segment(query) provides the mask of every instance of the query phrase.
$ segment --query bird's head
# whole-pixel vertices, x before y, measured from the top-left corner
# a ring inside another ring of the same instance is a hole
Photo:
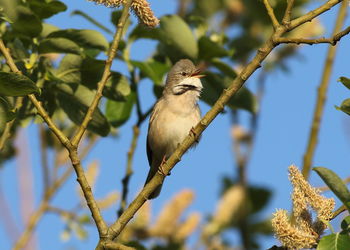
[[[190,60],[186,59],[182,59],[175,64],[171,69],[168,74],[164,91],[169,94],[177,95],[181,95],[189,91],[194,91],[200,93],[203,87],[201,83],[200,78],[204,76],[200,74],[200,70],[197,68],[195,66]]]

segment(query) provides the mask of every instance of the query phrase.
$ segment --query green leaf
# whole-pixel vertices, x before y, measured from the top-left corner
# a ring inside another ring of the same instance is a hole
[[[150,60],[150,61],[143,62],[139,61],[130,61],[131,64],[135,67],[139,68],[142,74],[141,76],[143,77],[147,77],[153,81],[156,85],[162,85],[163,83],[163,78],[165,74],[169,71],[170,67],[170,66],[164,63],[161,63],[157,61]]]
[[[347,208],[350,212],[350,193],[346,186],[340,177],[333,172],[332,170],[322,167],[316,167],[312,169],[322,178],[322,179],[326,184],[332,191],[343,203]]]
[[[13,42],[8,43],[7,45],[11,52],[11,55],[15,58],[13,59],[21,60],[29,58],[30,55],[29,54],[27,50],[24,46],[21,40],[17,38],[15,38]]]
[[[322,237],[317,247],[317,250],[348,250],[350,245],[350,237],[346,232],[342,232],[340,233],[332,234]]]
[[[216,57],[224,57],[229,55],[228,51],[220,45],[210,40],[208,37],[204,36],[200,38],[198,42],[199,50],[199,57],[205,60],[209,60]]]
[[[81,54],[81,48],[74,42],[68,39],[64,38],[49,38],[41,41],[38,48],[39,53],[43,54],[46,53],[64,53]]]
[[[1,136],[5,128],[6,124],[8,121],[8,114],[10,111],[10,106],[8,102],[4,98],[0,96],[0,136]]]
[[[342,220],[341,225],[342,230],[347,231],[349,231],[350,229],[350,217],[349,215],[347,216]]]
[[[71,82],[82,84],[91,89],[97,89],[97,83],[101,80],[105,65],[105,61],[93,59],[88,57],[84,58],[80,56],[74,55],[66,55],[62,60],[58,69],[55,74],[54,78],[59,79],[64,82],[70,83]],[[127,78],[123,75],[119,73],[115,72],[111,72],[111,77],[109,78],[103,91],[103,95],[108,98],[117,101],[121,101],[125,100],[125,97],[130,94],[130,86]]]
[[[59,1],[53,1],[47,2],[39,0],[30,0],[29,3],[29,5],[32,11],[38,16],[43,19],[48,18],[60,12],[66,11],[67,7],[65,4]]]
[[[346,87],[349,89],[350,89],[350,79],[345,77],[341,77],[337,80],[339,81]]]
[[[134,92],[131,92],[129,96],[126,97],[126,101],[122,102],[121,101],[117,101],[107,100],[106,109],[106,116],[109,121],[114,127],[118,127],[125,123],[129,118],[131,114],[132,109],[136,99],[136,96]]]
[[[113,34],[113,32],[107,28],[107,27],[103,25],[87,14],[79,10],[76,10],[71,13],[71,16],[76,15],[82,16],[84,18],[88,21],[101,29],[110,34]]]
[[[55,77],[60,80],[64,82],[71,82],[80,83],[81,81],[81,74],[80,70],[83,59],[83,57],[77,55],[69,54],[68,54],[63,57],[57,70],[55,73]]]
[[[42,38],[46,38],[49,34],[55,31],[59,30],[59,28],[58,27],[51,24],[46,23],[42,23],[43,27],[42,31],[40,35]]]
[[[105,37],[100,33],[94,30],[89,30],[68,29],[64,30],[61,30],[53,32],[48,35],[48,38],[65,38],[70,40],[82,47],[90,49],[107,50],[109,46],[109,44]]]
[[[128,80],[125,76],[121,74],[116,72],[111,72],[111,76],[107,82],[105,87],[103,91],[103,95],[108,98],[112,100],[119,101],[125,101],[127,96],[130,94],[131,90]]]
[[[201,96],[203,100],[210,105],[213,105],[217,100],[225,89],[232,83],[233,79],[229,77],[222,76],[222,75],[209,72],[203,73],[206,75],[202,80],[203,87],[203,91]],[[257,112],[258,108],[256,99],[253,93],[251,93],[247,88],[243,87],[230,99],[227,105],[229,107],[232,109],[243,109],[253,113]]]
[[[162,34],[159,29],[154,29],[148,28],[144,25],[137,25],[130,33],[128,38],[129,42],[132,42],[138,39],[148,39],[157,40],[161,40],[162,36]]]
[[[162,32],[163,41],[167,46],[166,52],[170,53],[174,53],[172,54],[178,58],[176,59],[187,57],[192,59],[196,59],[198,55],[198,47],[197,42],[190,28],[179,16],[175,15],[166,15],[161,18],[160,23],[160,29]],[[177,54],[178,51],[181,54]]]
[[[249,225],[249,232],[259,234],[270,236],[272,233],[273,235],[273,229],[271,223],[271,219],[267,219],[262,221],[257,222],[253,222],[255,223]]]
[[[13,29],[22,35],[26,35],[31,37],[35,37],[39,35],[41,33],[42,29],[42,24],[39,18],[31,12],[31,10],[23,6],[18,6],[16,7],[17,13],[17,18],[12,24]]]
[[[0,72],[0,95],[11,96],[24,96],[30,94],[36,93],[40,93],[40,89],[36,86],[34,82],[26,76],[14,73],[2,72]]]
[[[231,66],[225,63],[219,59],[217,58],[213,58],[210,62],[212,65],[222,72],[222,74],[223,74],[233,79],[237,77],[237,73],[235,72]]]
[[[265,188],[256,186],[249,186],[248,188],[248,192],[249,212],[252,213],[256,213],[262,210],[267,205],[271,198],[272,193],[271,192],[271,191]]]
[[[350,115],[350,98],[349,98],[345,100],[344,100],[341,105],[342,106],[338,107],[336,105],[336,109],[340,110],[349,115]]]
[[[63,84],[59,84],[56,89],[57,93],[57,97],[59,104],[62,109],[67,115],[75,124],[80,125],[82,122],[88,110],[90,103],[87,103],[91,100],[93,93],[86,88],[82,85],[75,84],[71,84],[68,86]],[[108,121],[98,107],[93,114],[92,119],[89,123],[87,129],[98,134],[101,136],[107,136],[110,131],[110,126]]]

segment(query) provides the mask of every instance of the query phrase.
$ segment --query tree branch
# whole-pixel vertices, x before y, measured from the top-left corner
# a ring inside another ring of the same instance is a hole
[[[273,28],[276,30],[279,25],[280,25],[274,13],[274,11],[270,4],[268,0],[263,0],[263,2],[267,11],[268,14],[272,22]]]
[[[162,165],[164,175],[158,172],[147,185],[143,189],[127,209],[109,229],[108,238],[113,239],[119,235],[128,222],[142,205],[146,202],[148,197],[158,185],[162,183],[166,175],[167,175],[177,162],[179,162],[182,156],[191,146],[191,145],[197,141],[201,134],[214,119],[217,115],[223,111],[225,105],[230,99],[243,85],[246,80],[259,68],[261,63],[272,50],[275,46],[271,37],[259,50],[254,59],[250,62],[233,82],[229,88],[225,89],[221,96],[213,106],[201,120],[194,129],[194,133],[190,133],[175,151],[163,166]],[[279,27],[272,36],[281,36],[285,31],[285,29]],[[102,242],[98,243],[102,245]]]
[[[71,140],[73,145],[77,147],[81,139],[87,128],[88,124],[92,118],[93,113],[96,109],[102,96],[103,90],[110,76],[112,63],[116,55],[120,41],[122,37],[124,27],[127,19],[129,15],[129,9],[133,0],[128,0],[124,5],[121,16],[118,23],[117,27],[117,31],[114,36],[111,46],[108,53],[108,57],[106,61],[104,70],[101,81],[98,83],[98,87],[94,98],[84,118],[82,123],[78,129],[75,135]]]
[[[95,222],[98,230],[99,234],[100,237],[104,237],[104,236],[107,232],[108,227],[102,216],[97,203],[93,195],[92,190],[85,176],[83,166],[82,168],[81,163],[76,149],[69,151],[69,156],[71,160],[72,164],[77,176],[77,180],[79,183],[90,211]]]
[[[282,24],[286,26],[288,26],[290,23],[292,10],[294,5],[294,0],[287,0],[287,5],[284,16],[282,20]]]
[[[132,163],[134,154],[136,148],[139,135],[140,131],[139,132],[139,127],[140,126],[137,125],[133,126],[133,135],[131,143],[129,150],[127,154],[127,165],[125,175],[123,179],[122,180],[123,187],[122,188],[122,196],[120,208],[118,212],[119,217],[122,213],[123,213],[127,205],[127,200],[128,190],[129,192],[128,186],[130,178],[133,173],[132,167]]]
[[[329,10],[333,7],[339,3],[343,1],[344,0],[329,0],[329,1],[317,8],[300,17],[295,19],[291,21],[287,28],[287,31],[289,31],[301,25],[302,24],[312,20],[313,19],[323,13]]]
[[[312,122],[311,129],[310,128],[309,138],[306,150],[304,154],[303,161],[302,173],[306,180],[308,179],[311,169],[311,167],[315,151],[318,141],[318,135],[321,123],[321,119],[323,114],[329,82],[332,70],[334,60],[336,53],[336,46],[330,46],[327,53],[327,57],[318,91]],[[346,15],[348,6],[348,2],[344,1],[341,5],[333,32],[335,37],[340,31],[343,25]]]
[[[347,28],[340,32],[336,34],[329,38],[320,38],[314,39],[294,38],[286,38],[284,37],[278,38],[274,41],[279,44],[284,43],[302,44],[308,44],[310,45],[324,43],[328,43],[332,45],[332,46],[336,45],[339,40],[344,36],[350,33],[350,26],[347,27]]]
[[[49,187],[51,179],[50,178],[48,161],[47,150],[47,139],[46,132],[42,124],[39,124],[40,144],[41,163],[42,167],[43,177],[43,190],[47,190],[48,186]]]
[[[279,26],[271,36],[259,50],[253,59],[242,71],[235,79],[229,87],[225,89],[217,101],[196,126],[191,134],[187,136],[183,142],[179,145],[175,151],[163,166],[163,174],[157,173],[147,185],[142,190],[125,211],[114,224],[110,226],[107,236],[108,239],[113,239],[117,237],[126,225],[142,205],[147,201],[147,197],[153,192],[158,185],[162,183],[166,175],[167,175],[177,162],[179,162],[182,156],[200,136],[202,133],[218,114],[223,111],[225,105],[230,99],[244,84],[247,79],[261,66],[261,63],[276,46],[275,39],[281,37],[286,32],[306,22],[311,20],[318,15],[326,11],[336,4],[340,2],[340,0],[330,0],[329,2],[314,10],[294,21],[293,26],[289,25],[285,25]],[[97,249],[101,248],[106,240],[105,238],[98,243]]]

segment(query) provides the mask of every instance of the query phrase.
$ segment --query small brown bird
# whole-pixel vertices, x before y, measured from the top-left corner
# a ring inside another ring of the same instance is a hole
[[[158,170],[162,171],[161,166],[172,154],[180,143],[184,140],[191,130],[201,120],[200,110],[197,102],[200,96],[203,87],[199,78],[204,77],[189,59],[182,59],[173,66],[168,74],[162,96],[155,105],[150,118],[147,139],[147,154],[150,168],[145,185],[151,180]],[[151,199],[156,198],[160,192],[162,187],[162,183],[156,189],[148,198]]]

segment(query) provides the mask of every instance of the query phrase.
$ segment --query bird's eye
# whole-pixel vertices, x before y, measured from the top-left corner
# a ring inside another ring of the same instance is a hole
[[[186,76],[188,74],[185,72],[181,72],[182,77],[183,76]]]

